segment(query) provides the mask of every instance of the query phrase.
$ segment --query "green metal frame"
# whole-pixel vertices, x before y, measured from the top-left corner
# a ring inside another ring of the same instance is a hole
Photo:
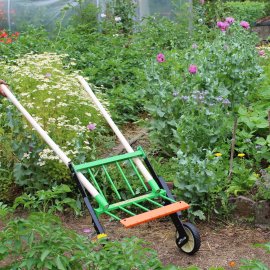
[[[121,219],[115,214],[111,212],[115,211],[119,211],[124,212],[131,216],[137,215],[126,207],[132,206],[144,211],[151,211],[148,207],[151,204],[157,207],[162,207],[163,205],[155,200],[158,199],[165,200],[169,202],[176,202],[167,196],[165,190],[158,187],[158,185],[154,179],[149,180],[147,185],[143,178],[140,174],[133,161],[134,158],[139,158],[143,159],[147,157],[146,156],[142,148],[138,147],[137,151],[107,158],[98,160],[95,161],[77,165],[73,165],[73,169],[77,172],[88,173],[94,185],[97,189],[102,197],[109,205],[109,206],[105,208],[100,205],[95,210],[96,215],[99,216],[102,214],[106,214],[112,217],[117,220]],[[102,170],[107,180],[116,196],[119,201],[115,203],[109,204],[106,199],[104,195],[93,170],[93,168]],[[133,198],[124,200],[113,181],[106,166],[110,164],[115,164],[115,166],[122,178],[122,181],[126,184],[126,188],[129,192],[132,197]],[[124,171],[121,166],[120,162],[126,162],[127,160],[130,164],[133,172],[142,186],[145,192],[146,193],[137,197],[136,194]],[[145,202],[149,203],[148,204],[147,207],[141,204]],[[149,186],[151,190],[146,187]]]

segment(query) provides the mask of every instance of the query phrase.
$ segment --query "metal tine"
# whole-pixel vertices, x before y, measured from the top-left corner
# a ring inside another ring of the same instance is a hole
[[[121,200],[122,199],[118,191],[111,178],[105,166],[103,164],[102,167],[111,185],[113,190],[114,190],[118,198],[119,199]]]
[[[125,212],[131,215],[132,216],[136,216],[136,214],[128,210],[122,206],[119,206],[119,210],[120,209]]]
[[[160,194],[160,195],[162,198],[171,202],[176,202],[176,200],[170,198],[164,195]]]
[[[148,190],[147,186],[146,186],[144,181],[138,171],[136,167],[131,159],[128,159],[131,164],[133,168],[133,169],[141,182],[145,190],[148,191]]]
[[[108,211],[103,212],[105,213],[117,220],[122,220],[117,216]]]
[[[134,197],[135,193],[132,188],[127,178],[118,162],[116,162],[117,167],[121,174],[124,180],[128,187],[128,188],[131,192]]]
[[[138,203],[134,202],[133,204],[142,209],[145,211],[149,211],[151,210],[143,206]]]
[[[105,197],[100,187],[99,186],[97,181],[91,169],[92,168],[89,168],[87,169],[89,174],[90,174],[90,176],[94,183],[96,187],[102,196],[105,198]]]
[[[147,199],[149,198],[145,199],[153,204],[158,206],[160,207],[164,206],[162,204],[158,203],[155,201],[151,199]]]

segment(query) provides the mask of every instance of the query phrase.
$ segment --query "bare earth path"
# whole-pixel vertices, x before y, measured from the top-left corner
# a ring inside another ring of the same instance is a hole
[[[236,264],[234,268],[237,269],[241,259],[258,259],[265,263],[270,268],[270,255],[260,248],[255,248],[252,244],[270,242],[270,229],[255,228],[245,225],[228,224],[226,225],[210,223],[212,224],[201,223],[196,225],[200,231],[202,243],[200,251],[196,255],[190,256],[186,255],[179,251],[175,244],[175,231],[172,223],[167,219],[156,221],[141,225],[131,229],[125,229],[119,222],[111,221],[104,218],[102,222],[110,239],[121,239],[125,237],[130,237],[135,236],[145,240],[151,244],[153,248],[157,250],[160,259],[166,264],[174,264],[179,266],[186,267],[193,265],[205,269],[212,267],[223,267],[227,269],[233,269],[228,265],[233,260]],[[75,230],[81,233],[84,228],[92,228],[90,218],[86,217],[78,220],[68,221],[65,222],[66,226]]]

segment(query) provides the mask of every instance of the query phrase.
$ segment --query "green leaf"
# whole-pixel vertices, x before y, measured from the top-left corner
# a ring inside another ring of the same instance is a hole
[[[256,140],[256,144],[261,145],[266,145],[266,140],[264,138],[260,137]]]
[[[56,259],[55,260],[57,266],[59,270],[66,270],[66,268],[62,263],[60,256],[58,255]]]
[[[200,210],[197,210],[192,213],[195,217],[196,216],[201,220],[205,220],[206,218],[204,213]]]
[[[42,253],[40,258],[42,262],[44,261],[47,256],[48,256],[51,251],[49,250],[44,250]]]

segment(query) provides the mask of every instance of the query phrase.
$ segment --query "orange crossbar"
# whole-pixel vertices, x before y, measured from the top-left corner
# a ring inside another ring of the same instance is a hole
[[[181,202],[177,202],[158,208],[150,211],[134,216],[120,220],[120,221],[126,228],[130,228],[140,224],[166,216],[177,212],[180,211],[188,209],[190,206],[186,203],[183,201],[179,201]]]

